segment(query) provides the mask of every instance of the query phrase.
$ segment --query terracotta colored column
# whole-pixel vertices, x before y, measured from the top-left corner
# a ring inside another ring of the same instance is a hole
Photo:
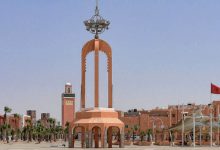
[[[105,127],[104,132],[104,148],[108,147],[107,146],[107,129]]]
[[[82,130],[81,137],[81,147],[84,148],[85,148],[85,128],[80,129]]]
[[[99,128],[95,127],[94,130],[94,136],[95,144],[95,148],[99,148]]]
[[[69,148],[74,148],[74,144],[73,141],[74,143],[73,139],[74,141],[74,136],[72,132],[72,127],[70,127],[68,136],[68,140]]]
[[[120,145],[119,146],[120,148],[124,148],[124,129],[123,127],[120,131]]]
[[[104,148],[105,148],[105,144],[106,146],[105,141],[107,138],[104,136],[106,136],[105,131],[106,130],[102,129],[101,136],[101,147]]]
[[[112,108],[112,57],[111,56],[112,55],[108,56],[108,108]]]
[[[95,39],[95,57],[94,55],[95,59],[94,57],[95,61],[95,70],[94,74],[95,82],[95,92],[94,90],[95,94],[94,92],[95,107],[99,107],[99,39]]]
[[[112,148],[112,127],[109,127],[108,132],[108,148]]]
[[[92,131],[89,131],[88,139],[89,141],[89,148],[92,148]]]
[[[87,57],[82,54],[82,63],[81,61],[82,65],[81,63],[82,67],[82,71],[81,69],[82,73],[81,71],[82,75],[81,88],[81,109],[84,109],[85,107],[85,79],[86,65],[86,58],[84,57]]]

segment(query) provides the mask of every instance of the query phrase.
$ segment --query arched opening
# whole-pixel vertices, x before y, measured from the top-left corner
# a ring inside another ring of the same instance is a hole
[[[108,64],[106,63],[108,63],[108,59],[106,53],[105,53],[102,51],[100,51],[99,56],[99,79],[100,77],[99,84],[100,88],[99,89],[99,98],[100,102],[99,103],[100,107],[108,108],[108,72],[107,68]]]
[[[78,148],[84,148],[85,146],[85,128],[82,126],[75,126],[77,127],[73,128],[72,133],[72,137],[71,141],[73,145],[71,146],[73,147],[77,147],[78,145]],[[77,143],[81,142],[81,146],[76,144],[75,145],[75,141],[77,141]]]
[[[97,126],[96,126],[92,128],[92,146],[93,144],[95,148],[99,148],[101,144],[101,128]]]
[[[88,53],[85,58],[86,60],[86,65],[85,63],[86,68],[85,79],[86,86],[85,87],[85,100],[86,98],[85,108],[90,108],[94,107],[94,83],[95,85],[94,78],[94,51],[92,51]]]
[[[116,126],[110,126],[107,131],[107,138],[108,148],[112,148],[114,144],[115,145],[118,145],[120,148],[121,141],[121,137],[120,128]]]

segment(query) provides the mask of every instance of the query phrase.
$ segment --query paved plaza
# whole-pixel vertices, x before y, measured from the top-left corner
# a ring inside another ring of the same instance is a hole
[[[1,143],[0,146],[0,150],[65,150],[63,149],[70,150],[72,149],[81,150],[79,141],[76,143],[76,147],[79,147],[77,148],[67,148],[68,144],[64,142],[48,143],[42,142],[41,144],[37,144],[33,142],[32,143],[20,142],[16,142],[18,143],[13,143],[5,144]],[[130,145],[132,146],[124,146],[126,147],[122,149],[127,150],[127,149],[132,150],[168,150],[189,149],[204,150],[219,149],[219,147],[211,147],[213,148],[207,147],[194,147],[196,148],[191,147],[187,147],[181,148],[183,147],[160,146],[136,146]],[[111,149],[118,149],[120,148],[114,147]],[[66,144],[66,147],[65,147],[61,145]],[[101,150],[104,148],[98,148]],[[93,149],[95,149],[94,147]]]

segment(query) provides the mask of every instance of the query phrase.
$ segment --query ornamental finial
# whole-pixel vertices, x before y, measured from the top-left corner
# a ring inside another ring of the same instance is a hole
[[[98,1],[99,0],[96,0],[96,2],[95,15],[94,15],[88,20],[84,21],[85,27],[86,25],[86,30],[94,34],[95,34],[95,38],[98,38],[98,35],[102,33],[106,30],[108,30],[108,27],[110,23],[109,21],[104,19],[100,14],[99,16]]]

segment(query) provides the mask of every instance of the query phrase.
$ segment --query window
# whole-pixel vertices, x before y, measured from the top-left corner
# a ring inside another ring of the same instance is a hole
[[[125,128],[128,128],[128,125],[125,125]]]
[[[172,114],[172,117],[175,117],[175,114]]]

